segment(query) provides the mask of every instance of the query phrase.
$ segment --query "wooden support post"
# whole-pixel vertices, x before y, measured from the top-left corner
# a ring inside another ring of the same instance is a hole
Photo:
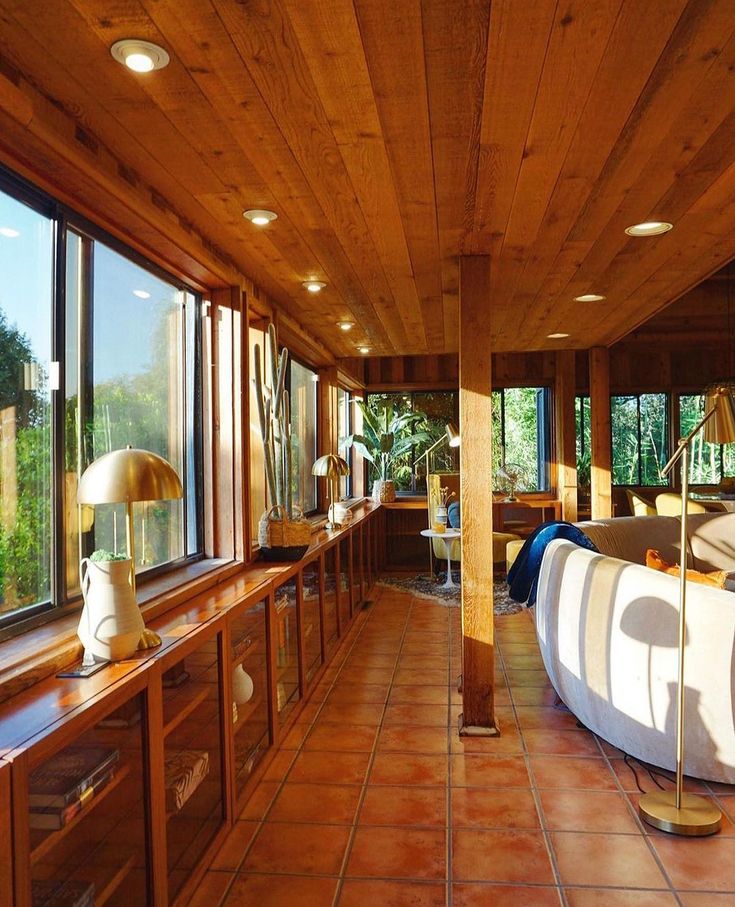
[[[499,734],[494,715],[494,628],[493,605],[492,508],[492,471],[489,453],[492,449],[491,347],[489,278],[490,260],[488,256],[460,257],[459,356],[460,378],[459,384],[461,481],[460,492],[462,523],[462,690],[463,712],[460,718],[460,735],[495,735]]]
[[[338,427],[337,420],[338,380],[336,367],[332,366],[319,370],[319,390],[317,455],[321,456],[330,453],[338,453]],[[329,495],[328,480],[319,480],[318,485],[318,501],[317,505],[319,512],[326,513],[328,509],[328,499]]]
[[[554,404],[557,476],[556,480],[557,494],[561,502],[562,519],[572,522],[577,520],[576,422],[575,407],[575,352],[570,350],[556,352],[555,389]]]
[[[612,517],[611,434],[609,352],[607,348],[595,347],[590,350],[589,358],[590,410],[591,436],[591,515],[593,519]]]

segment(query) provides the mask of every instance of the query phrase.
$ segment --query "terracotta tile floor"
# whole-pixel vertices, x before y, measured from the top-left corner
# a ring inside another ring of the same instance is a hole
[[[189,907],[488,907],[676,907],[717,907],[735,903],[735,787],[697,785],[703,793],[715,797],[726,815],[720,835],[700,840],[677,839],[641,825],[636,813],[638,786],[621,753],[578,726],[576,720],[558,703],[544,673],[529,612],[497,618],[497,713],[503,736],[497,740],[459,739],[456,730],[461,701],[455,687],[459,671],[459,610],[378,585],[371,605],[360,614],[302,715],[294,725],[191,902]],[[636,765],[639,783],[649,790],[653,782],[644,768]]]

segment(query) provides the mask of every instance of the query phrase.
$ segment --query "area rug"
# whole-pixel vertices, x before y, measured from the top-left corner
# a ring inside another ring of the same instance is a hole
[[[436,600],[449,607],[458,607],[460,603],[460,589],[445,589],[440,586],[446,580],[446,573],[440,573],[436,579],[424,574],[412,577],[384,577],[377,581],[381,584],[405,591],[419,597]],[[506,615],[520,612],[524,606],[510,598],[507,584],[504,579],[493,583],[494,614],[499,615]]]

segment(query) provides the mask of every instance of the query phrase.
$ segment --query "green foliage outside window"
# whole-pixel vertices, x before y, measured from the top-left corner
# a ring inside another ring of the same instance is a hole
[[[650,393],[634,395],[619,395],[611,397],[612,467],[613,485],[664,486],[668,484],[668,480],[660,475],[669,455],[668,426],[668,395],[663,393]]]

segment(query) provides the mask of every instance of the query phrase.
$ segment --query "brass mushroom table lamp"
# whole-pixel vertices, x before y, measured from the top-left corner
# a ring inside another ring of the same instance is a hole
[[[77,503],[90,505],[122,503],[126,504],[126,540],[128,556],[131,560],[131,586],[135,595],[135,541],[133,517],[133,502],[139,502],[175,499],[183,497],[182,484],[174,468],[162,457],[152,452],[128,446],[124,449],[112,451],[96,459],[85,471],[80,480],[77,495]],[[146,628],[142,632],[138,649],[151,648],[161,643],[161,638],[154,632]]]
[[[336,454],[330,453],[317,459],[312,468],[312,475],[320,477],[327,477],[329,504],[327,522],[325,528],[329,530],[340,529],[342,524],[336,523],[334,511],[334,501],[337,496],[335,489],[340,477],[348,475],[350,471],[349,466],[345,460]]]

